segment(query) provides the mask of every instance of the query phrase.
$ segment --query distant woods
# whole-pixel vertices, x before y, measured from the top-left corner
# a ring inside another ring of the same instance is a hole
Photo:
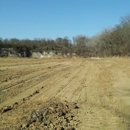
[[[91,56],[95,57],[99,56],[99,57],[118,56],[130,56],[130,15],[124,16],[126,17],[121,18],[120,24],[116,25],[114,28],[110,29],[105,29],[99,34],[90,38],[86,36],[82,35],[75,36],[72,41],[66,37],[64,38],[58,38],[54,40],[50,39],[33,39],[35,40],[23,39],[21,40],[16,38],[8,39],[4,39],[0,38],[0,54],[3,47],[4,48],[13,48],[16,52],[21,54],[25,52],[27,57],[30,57],[32,52],[54,51],[58,53],[59,52],[63,54],[71,53],[75,53],[79,56],[85,57],[89,57]]]
[[[121,19],[120,24],[115,26],[114,28],[110,29],[104,29],[101,34],[98,35],[91,38],[89,42],[89,46],[91,51],[94,56],[98,55],[99,56],[130,56],[130,15],[128,15],[122,18]]]

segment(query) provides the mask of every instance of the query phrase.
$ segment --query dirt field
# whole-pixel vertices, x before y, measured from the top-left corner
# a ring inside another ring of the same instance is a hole
[[[124,58],[112,58],[90,59],[81,59],[77,58],[73,59],[53,58],[44,59],[8,58],[0,58],[0,124],[0,130],[10,130],[20,129],[24,130],[28,129],[37,130],[81,130],[130,130],[130,59]],[[46,117],[42,115],[46,113]],[[42,114],[43,110],[45,112]]]

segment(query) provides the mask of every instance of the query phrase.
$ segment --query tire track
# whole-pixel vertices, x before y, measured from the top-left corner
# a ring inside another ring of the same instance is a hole
[[[63,89],[62,83],[63,85],[64,83],[62,82],[65,82],[65,85],[67,81],[67,83],[71,82],[72,79],[75,78],[75,73],[80,69],[80,65],[81,64],[77,63],[80,64],[74,67],[72,65],[72,68],[65,73],[64,72],[58,73],[52,77],[43,84],[43,86],[45,86],[43,90],[41,90],[41,92],[37,95],[32,98],[35,99],[33,98],[37,99],[38,97],[38,100],[42,100],[40,99],[45,100],[43,99],[48,100],[52,98],[53,98],[54,95],[56,95],[56,93],[62,89]],[[66,74],[69,74],[69,77],[66,79],[64,79],[64,78]],[[70,75],[72,72],[72,77],[70,80],[71,75]],[[58,83],[58,87],[57,85]],[[56,79],[53,79],[54,78]]]
[[[59,71],[60,71],[62,70],[57,70],[57,68],[53,68],[48,71],[50,72],[43,73],[34,77],[30,78],[29,77],[26,81],[25,79],[22,83],[17,83],[17,84],[12,86],[7,89],[4,89],[3,92],[1,92],[5,95],[3,96],[7,95],[6,98],[8,98],[8,95],[11,94],[11,96],[13,91],[14,95],[16,95],[22,92],[25,91],[31,87],[35,86],[36,85],[37,85],[44,80],[45,80],[50,77],[53,73],[55,73]],[[63,66],[63,69],[65,67],[66,69],[66,66]],[[25,85],[26,86],[28,87],[26,89]],[[6,92],[6,94],[3,93],[4,92]],[[32,80],[33,83],[31,83]],[[35,80],[36,83],[34,83]],[[29,85],[26,85],[27,83]],[[69,68],[68,66],[67,68]],[[15,91],[14,89],[15,87]],[[23,91],[21,91],[22,89]],[[32,84],[29,84],[30,83]],[[2,94],[1,95],[2,97]]]
[[[66,84],[61,87],[59,88],[61,89],[59,89],[48,98],[49,101],[52,97],[53,99],[54,94],[55,96],[68,86],[77,76],[80,72],[82,68],[82,64],[78,69],[78,70],[74,76],[70,79],[68,80]],[[74,73],[74,72],[73,71],[73,73]]]
[[[32,93],[37,90],[40,90],[41,86],[44,86],[42,85],[45,81],[46,82],[46,80],[53,76],[56,74],[54,73],[57,73],[61,71],[63,74],[64,72],[65,71],[62,72],[62,70],[66,69],[64,68],[69,68],[67,69],[71,68],[71,65],[72,67],[74,63],[70,64],[70,65],[66,67],[65,65],[65,67],[61,67],[61,69],[57,69],[57,67],[54,71],[52,68],[53,71],[47,73],[50,75],[46,76],[49,78],[45,78],[47,79],[43,81],[44,80],[42,80],[35,85],[33,86],[31,86],[28,88],[26,90],[24,86],[24,91],[17,95],[24,95],[23,93],[25,92],[25,93],[29,93],[28,95]],[[6,101],[1,104],[2,107],[3,105],[2,104],[7,104]],[[24,97],[28,96],[27,95],[28,94],[24,94],[27,96],[23,96]],[[13,97],[16,99],[17,96]],[[19,96],[21,97],[23,97],[21,96]],[[49,74],[49,73],[50,73],[51,74]],[[30,89],[30,92],[29,91]],[[26,92],[26,91],[27,91],[28,92]],[[23,98],[21,98],[21,99],[22,99]],[[13,100],[13,99],[12,98],[12,100]],[[8,100],[7,101],[8,103]],[[12,101],[11,100],[11,102],[12,102]]]

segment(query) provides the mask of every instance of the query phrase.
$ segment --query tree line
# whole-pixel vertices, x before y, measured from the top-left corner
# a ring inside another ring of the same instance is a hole
[[[27,57],[30,57],[32,52],[34,51],[39,52],[46,51],[50,51],[61,52],[62,54],[73,53],[75,52],[78,56],[88,57],[93,56],[93,57],[97,56],[101,57],[116,56],[130,56],[130,15],[124,16],[126,17],[121,18],[120,23],[113,28],[109,29],[105,29],[99,34],[92,37],[91,38],[84,35],[79,35],[72,38],[74,40],[71,40],[67,37],[62,38],[58,38],[54,40],[52,39],[36,39],[32,40],[28,39],[23,39],[21,40],[16,38],[8,39],[4,39],[0,38],[0,53],[3,47],[4,48],[13,48],[17,53],[21,53],[25,52],[27,53]]]
[[[97,56],[95,55],[102,56],[130,56],[130,15],[128,15],[126,16],[121,18],[120,23],[121,24],[116,25],[114,28],[110,29],[104,29],[101,33],[101,34],[95,36],[90,39],[89,44],[90,49],[92,53],[92,55]]]
[[[27,55],[27,57],[30,57],[32,52],[40,52],[42,53],[44,51],[48,52],[51,51],[55,51],[57,53],[59,52],[63,54],[72,53],[76,51],[76,49],[74,48],[76,48],[74,44],[72,44],[71,40],[66,37],[64,38],[58,38],[54,40],[50,39],[37,39],[39,38],[32,40],[28,39],[24,39],[20,40],[15,38],[9,39],[4,39],[0,38],[0,51],[2,51],[2,48],[13,48],[16,52],[21,54],[25,52]]]

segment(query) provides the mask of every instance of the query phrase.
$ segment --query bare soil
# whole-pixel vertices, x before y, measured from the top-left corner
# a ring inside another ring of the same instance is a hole
[[[0,130],[37,130],[82,130],[130,130],[130,59],[126,58],[119,58],[115,57],[113,58],[97,58],[87,59],[77,58],[73,59],[65,58],[46,58],[42,59],[24,58],[0,58]]]

